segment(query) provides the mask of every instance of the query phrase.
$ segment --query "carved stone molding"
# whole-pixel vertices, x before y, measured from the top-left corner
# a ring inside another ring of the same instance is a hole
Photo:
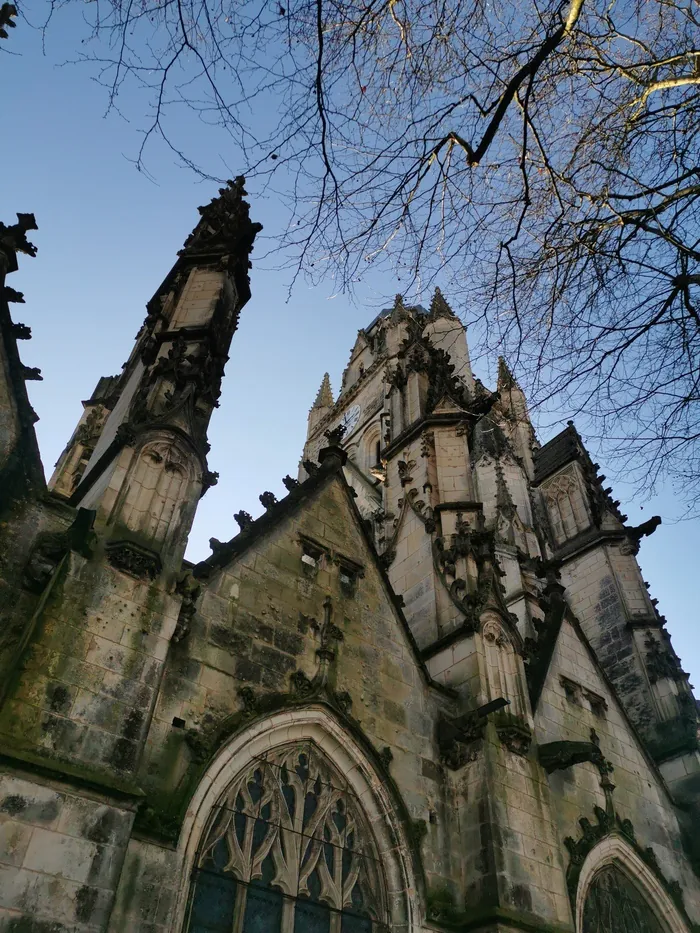
[[[513,753],[523,757],[528,754],[532,741],[532,732],[529,726],[525,720],[511,716],[496,724],[496,731],[500,741],[507,749]]]
[[[443,716],[439,718],[437,726],[437,741],[441,759],[450,770],[458,770],[468,763],[473,762],[478,758],[486,727],[486,719],[473,713],[454,719]]]
[[[571,903],[575,907],[579,878],[584,861],[588,855],[600,840],[611,834],[618,834],[630,845],[641,859],[652,871],[674,904],[678,909],[688,924],[689,929],[696,933],[700,927],[689,920],[685,907],[682,889],[678,881],[669,881],[662,872],[652,847],[643,847],[636,838],[635,831],[631,820],[622,818],[609,806],[605,809],[594,806],[595,823],[584,817],[578,819],[582,831],[577,839],[569,836],[564,839],[564,844],[569,853],[570,859],[566,874],[567,886]]]
[[[153,580],[159,575],[162,565],[158,554],[134,542],[128,541],[111,541],[106,546],[106,551],[109,562],[116,568],[138,578]]]

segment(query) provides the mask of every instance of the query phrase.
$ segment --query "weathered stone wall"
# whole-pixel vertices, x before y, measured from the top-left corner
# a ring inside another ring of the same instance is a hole
[[[97,933],[106,930],[133,820],[133,812],[84,787],[68,787],[52,782],[45,783],[34,777],[5,773],[0,772],[0,929],[5,933]]]
[[[205,584],[190,634],[170,655],[151,729],[141,779],[154,805],[174,813],[181,804],[183,788],[190,792],[201,762],[211,757],[222,737],[241,724],[250,709],[264,711],[272,696],[275,704],[297,703],[290,680],[291,673],[301,670],[311,682],[317,671],[325,598],[331,598],[332,623],[343,635],[332,647],[338,657],[329,670],[328,687],[332,695],[351,698],[350,718],[380,756],[385,748],[391,751],[390,775],[399,788],[411,820],[424,821],[432,837],[424,847],[428,878],[445,868],[445,833],[452,833],[434,735],[436,707],[447,699],[428,686],[407,633],[403,631],[382,579],[374,567],[339,480],[334,480],[319,496],[251,546]],[[339,578],[344,556],[356,562],[363,555],[364,565],[349,596]],[[327,551],[317,569],[303,563],[300,535],[313,539]],[[253,695],[241,695],[242,688],[251,688]]]
[[[90,561],[71,552],[60,566],[34,628],[33,634],[15,670],[11,689],[0,712],[0,731],[4,746],[85,764],[89,767],[125,774],[133,771],[138,762],[141,742],[148,727],[150,710],[157,691],[160,672],[176,622],[179,599],[167,594],[158,584],[139,580],[115,569],[103,560]]]
[[[602,754],[615,767],[611,776],[615,787],[612,797],[615,809],[621,819],[630,819],[639,845],[643,849],[650,846],[667,881],[678,881],[685,894],[686,909],[694,921],[700,920],[700,888],[684,854],[676,812],[659,774],[650,758],[644,754],[631,725],[622,712],[618,702],[596,668],[589,651],[570,624],[564,622],[535,718],[536,733],[540,744],[565,739],[576,741],[591,741],[591,730],[595,730]],[[570,837],[577,841],[581,836],[580,818],[585,818],[595,825],[594,806],[606,808],[598,770],[589,762],[551,773],[549,779],[562,855],[568,865],[564,838]]]

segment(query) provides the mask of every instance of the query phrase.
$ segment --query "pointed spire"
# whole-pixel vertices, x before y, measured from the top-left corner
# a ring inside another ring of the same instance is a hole
[[[516,380],[503,357],[499,357],[498,362],[498,376],[497,389],[499,392],[504,389],[508,389],[519,388],[518,384]]]
[[[405,318],[407,314],[407,310],[404,302],[403,295],[397,294],[388,320],[392,323],[396,323]]]
[[[314,403],[312,407],[315,409],[328,407],[332,407],[334,403],[333,395],[328,372],[325,372],[323,379]]]
[[[431,302],[429,311],[432,317],[437,317],[442,316],[453,317],[455,316],[450,306],[444,297],[439,287],[436,287]]]

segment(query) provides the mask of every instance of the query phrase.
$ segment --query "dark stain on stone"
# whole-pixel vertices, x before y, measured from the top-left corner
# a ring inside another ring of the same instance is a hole
[[[106,843],[110,842],[112,836],[114,820],[112,812],[107,810],[100,814],[97,818],[85,831],[85,838],[96,843]]]
[[[19,795],[10,795],[5,797],[0,804],[0,811],[7,813],[11,815],[16,815],[23,812],[27,807],[27,802],[25,798]]]
[[[54,684],[48,686],[46,691],[50,709],[55,712],[66,712],[70,709],[71,703],[71,696],[70,692],[66,686],[62,684]]]
[[[530,890],[524,885],[512,885],[510,892],[510,900],[514,906],[522,910],[531,911],[532,909],[532,898]]]
[[[26,916],[12,918],[5,928],[6,933],[68,933],[67,928],[62,924],[56,922],[40,920]]]
[[[76,895],[76,903],[75,916],[77,921],[85,923],[89,922],[91,917],[97,900],[98,894],[97,889],[89,886],[82,886],[78,891]]]

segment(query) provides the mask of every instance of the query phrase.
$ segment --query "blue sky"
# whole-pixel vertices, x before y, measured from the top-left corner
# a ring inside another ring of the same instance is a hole
[[[44,382],[29,384],[31,400],[40,418],[37,431],[47,475],[73,429],[81,411],[80,400],[88,397],[100,376],[118,373],[144,316],[145,305],[172,264],[179,248],[198,218],[196,208],[216,194],[216,186],[179,167],[164,146],[152,145],[146,160],[151,178],[133,166],[140,140],[138,130],[145,101],[134,94],[119,101],[122,114],[105,115],[106,96],[85,66],[62,65],[80,49],[81,33],[77,12],[56,20],[42,55],[41,34],[21,19],[0,54],[4,91],[0,159],[4,188],[2,220],[12,222],[16,211],[34,211],[40,229],[31,237],[40,250],[34,261],[22,256],[20,271],[11,277],[11,285],[25,293],[26,306],[14,305],[14,318],[32,326],[33,340],[19,345],[24,363],[42,368]],[[326,369],[336,391],[358,328],[367,324],[401,284],[383,279],[364,286],[357,303],[331,293],[331,286],[310,287],[300,279],[288,299],[289,271],[276,271],[274,259],[260,259],[266,250],[265,236],[280,232],[285,218],[278,199],[250,188],[251,216],[266,226],[253,254],[252,295],[233,341],[219,410],[212,420],[210,467],[220,473],[219,483],[202,500],[187,555],[194,560],[208,555],[208,538],[227,539],[238,531],[232,514],[240,509],[260,514],[259,494],[268,489],[283,496],[282,475],[295,474],[306,431],[306,416]],[[669,487],[651,502],[632,505],[630,489],[616,481],[615,492],[633,525],[659,512],[665,522],[651,538],[643,541],[640,559],[644,575],[668,620],[675,647],[700,688],[700,650],[695,593],[700,537],[700,521],[678,521],[680,507]],[[191,151],[206,154],[225,178],[240,169],[227,141],[182,111],[183,134],[191,140]],[[496,376],[477,361],[475,369],[487,385],[494,385]],[[39,8],[28,8],[29,19],[39,22]],[[592,451],[606,473],[604,456]],[[447,295],[458,311],[459,297]],[[544,441],[554,432],[548,427],[541,436]]]

